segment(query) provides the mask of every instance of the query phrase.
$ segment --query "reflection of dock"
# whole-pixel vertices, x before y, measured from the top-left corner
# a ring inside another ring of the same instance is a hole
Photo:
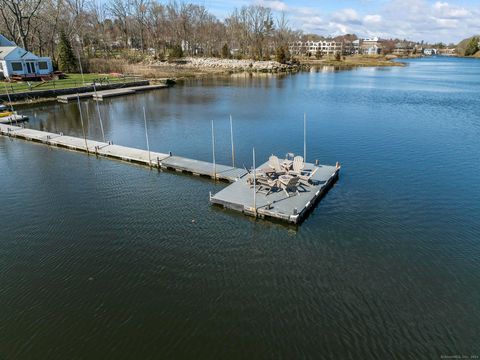
[[[325,194],[338,177],[340,166],[333,166],[306,164],[307,169],[318,168],[312,177],[312,182],[308,185],[300,185],[297,192],[289,196],[283,191],[273,191],[266,195],[260,192],[254,194],[254,190],[248,183],[247,171],[243,169],[196,160],[168,154],[133,148],[82,138],[47,132],[15,126],[0,124],[0,134],[25,140],[87,153],[98,156],[144,165],[153,168],[170,170],[232,182],[229,186],[209,198],[211,202],[250,215],[263,218],[272,218],[293,223],[299,223],[314,206],[319,199]],[[265,163],[262,167],[266,167]]]
[[[64,103],[77,100],[77,95],[79,99],[91,98],[101,100],[106,98],[119,96],[128,95],[150,90],[161,89],[169,87],[169,85],[165,84],[155,84],[151,85],[143,85],[139,86],[118,88],[116,89],[102,90],[94,92],[87,92],[76,94],[72,94],[57,96],[57,101]]]

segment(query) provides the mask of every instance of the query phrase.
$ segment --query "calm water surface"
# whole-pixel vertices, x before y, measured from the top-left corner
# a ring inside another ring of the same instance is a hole
[[[208,194],[226,187],[206,179],[149,170],[145,168],[6,138],[0,138],[0,209],[2,228],[0,235],[0,359],[84,359],[231,358],[438,359],[442,355],[480,355],[480,95],[480,60],[436,58],[409,61],[408,68],[368,68],[341,72],[313,71],[286,77],[237,75],[230,78],[193,81],[170,89],[108,100],[100,104],[106,135],[113,143],[146,148],[141,107],[146,106],[151,149],[206,160],[211,160],[210,121],[215,119],[218,162],[230,163],[228,114],[234,117],[237,163],[251,166],[251,147],[255,146],[258,159],[266,159],[270,153],[303,152],[303,112],[308,113],[308,159],[333,164],[339,160],[343,166],[339,181],[299,228],[252,219],[209,205]],[[27,127],[81,136],[82,132],[76,104],[48,104],[22,110],[32,118]],[[82,102],[90,139],[102,139],[94,102]]]

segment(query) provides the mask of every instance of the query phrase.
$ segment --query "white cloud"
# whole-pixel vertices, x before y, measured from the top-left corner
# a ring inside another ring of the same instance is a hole
[[[374,14],[376,15],[366,15],[363,19],[364,23],[379,23],[383,20],[382,19],[381,15]]]
[[[283,11],[287,11],[289,8],[286,3],[282,2],[284,1],[274,0],[258,0],[257,3],[258,4],[276,11],[282,12]]]
[[[480,7],[462,7],[443,1],[438,1],[434,3],[430,3],[425,0],[388,0],[375,8],[370,5],[368,13],[361,13],[361,7],[357,10],[350,8],[341,9],[330,13],[321,13],[321,7],[289,7],[288,12],[292,18],[291,25],[307,32],[313,32],[322,35],[339,35],[347,33],[355,33],[360,36],[377,36],[387,38],[405,38],[413,40],[435,42],[442,41],[448,43],[456,43],[462,39],[480,33]]]
[[[349,8],[345,8],[347,9],[342,9],[333,13],[331,17],[334,22],[343,23],[357,24],[361,23],[359,16],[356,10]]]
[[[434,13],[437,17],[444,18],[465,18],[469,16],[470,12],[466,9],[462,7],[453,6],[446,2],[436,2],[433,6]]]

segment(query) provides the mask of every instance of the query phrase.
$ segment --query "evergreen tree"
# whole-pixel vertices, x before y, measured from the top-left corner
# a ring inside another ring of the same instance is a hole
[[[222,48],[222,58],[226,58],[226,59],[230,58],[230,51],[227,43],[225,43]]]
[[[284,47],[282,46],[281,46],[276,49],[276,61],[283,64],[285,63],[287,59],[287,55]]]
[[[178,59],[183,57],[183,51],[181,46],[179,45],[174,45],[170,50],[168,56],[169,60],[171,60]]]
[[[58,64],[59,70],[66,72],[72,72],[76,70],[76,59],[69,39],[63,30],[60,35],[60,39],[58,47]]]

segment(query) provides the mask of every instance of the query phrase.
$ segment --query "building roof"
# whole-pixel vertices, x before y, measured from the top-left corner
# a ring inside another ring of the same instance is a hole
[[[0,34],[0,47],[9,46],[16,46],[16,44],[12,41],[8,40],[7,38]]]
[[[38,60],[38,56],[34,55],[33,53],[29,52],[22,48],[17,46],[2,46],[4,47],[0,47],[0,60],[24,60],[22,59],[31,60]]]
[[[1,47],[0,48],[0,60],[4,60],[7,56],[17,48],[16,46],[3,46]]]

